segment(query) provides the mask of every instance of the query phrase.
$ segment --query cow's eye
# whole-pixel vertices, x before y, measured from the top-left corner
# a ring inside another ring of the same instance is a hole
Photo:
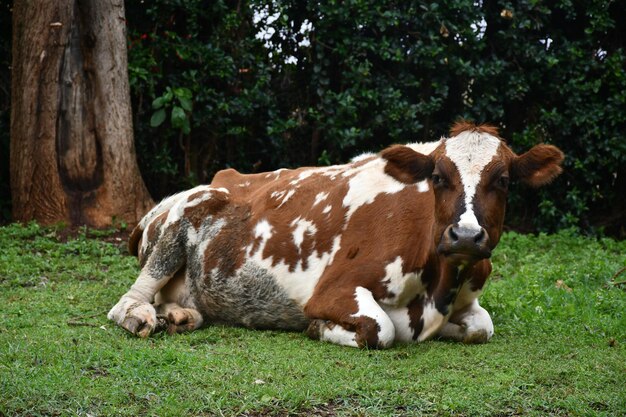
[[[433,174],[431,177],[433,184],[435,187],[443,185],[445,181],[441,176],[437,174]]]
[[[497,184],[498,188],[500,188],[504,190],[507,190],[509,185],[509,177],[505,175],[503,175],[497,180]]]

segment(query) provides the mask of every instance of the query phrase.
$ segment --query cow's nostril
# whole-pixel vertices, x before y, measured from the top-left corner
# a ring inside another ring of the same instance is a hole
[[[485,239],[486,234],[484,228],[481,228],[474,238],[474,242],[478,244],[483,242]]]
[[[450,227],[448,230],[448,234],[451,239],[456,242],[459,238],[457,233],[454,231],[454,227]]]

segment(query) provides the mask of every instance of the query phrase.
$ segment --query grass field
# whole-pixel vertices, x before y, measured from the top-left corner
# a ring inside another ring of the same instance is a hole
[[[398,345],[386,351],[359,350],[311,341],[302,334],[214,327],[182,335],[159,334],[144,341],[133,337],[106,321],[106,312],[135,279],[138,269],[135,259],[127,255],[124,243],[104,234],[86,230],[64,243],[61,231],[32,225],[0,227],[0,416],[76,415],[89,416],[278,415],[361,416],[626,416],[626,284],[626,272],[614,277],[626,264],[626,242],[578,237],[566,232],[550,236],[505,235],[494,256],[494,272],[481,302],[492,314],[497,333],[489,344],[472,346],[434,340],[417,345]]]

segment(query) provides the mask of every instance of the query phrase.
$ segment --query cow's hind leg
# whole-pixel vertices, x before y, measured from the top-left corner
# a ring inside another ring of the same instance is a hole
[[[203,322],[203,318],[200,312],[193,308],[185,308],[176,303],[168,303],[157,305],[156,308],[157,318],[161,318],[165,321],[166,329],[169,334],[188,332],[195,330],[202,326]]]
[[[186,284],[186,267],[179,270],[155,296],[155,301],[154,306],[160,323],[156,330],[166,330],[170,334],[192,331],[200,327],[203,323],[203,318],[200,312],[198,311],[189,294],[189,290]]]
[[[184,242],[179,233],[180,223],[169,224],[159,238],[143,267],[139,276],[128,292],[122,296],[118,302],[109,312],[107,317],[131,333],[141,337],[147,337],[157,329],[158,322],[155,308],[152,304],[157,293],[185,264],[185,255]]]
[[[305,308],[305,312],[312,320],[307,331],[308,335],[312,338],[347,346],[373,348],[387,348],[393,344],[395,337],[395,328],[393,322],[375,300],[371,292],[363,287],[358,287],[350,294],[339,291],[328,294],[318,293],[313,296]],[[353,297],[354,303],[345,302]]]

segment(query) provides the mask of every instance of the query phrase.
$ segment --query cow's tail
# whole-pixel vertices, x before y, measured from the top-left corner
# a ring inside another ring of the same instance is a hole
[[[136,256],[138,255],[139,246],[141,239],[144,230],[140,222],[133,230],[129,238],[128,245],[128,249],[131,255]]]

